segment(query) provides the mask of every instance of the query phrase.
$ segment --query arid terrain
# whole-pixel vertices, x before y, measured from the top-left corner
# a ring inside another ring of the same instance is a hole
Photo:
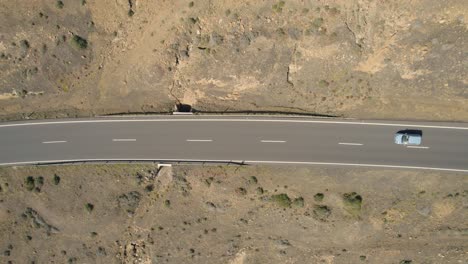
[[[180,166],[159,168],[149,165],[74,165],[0,168],[0,263],[302,263],[394,263],[398,264],[421,263],[467,263],[468,255],[468,179],[464,174],[422,171],[353,169],[322,167],[204,166]]]
[[[0,0],[0,121],[10,120],[96,116],[96,115],[170,113],[181,105],[200,113],[289,113],[365,119],[468,121],[468,6],[466,0],[321,0],[230,0]],[[239,264],[262,263],[373,263],[382,264],[457,263],[468,264],[468,179],[467,174],[424,170],[370,169],[329,167],[184,165],[162,168],[148,164],[119,164],[0,167],[0,263],[142,263],[220,263]]]
[[[119,113],[170,113],[178,103],[191,105],[195,110],[209,112],[263,111],[304,113],[363,118],[421,119],[468,121],[468,44],[467,7],[466,0],[371,1],[355,0],[221,1],[115,0],[1,0],[0,6],[0,119],[44,118],[86,116]]]

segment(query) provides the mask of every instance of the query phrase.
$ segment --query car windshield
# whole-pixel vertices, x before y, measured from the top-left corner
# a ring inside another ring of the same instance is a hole
[[[407,143],[409,140],[409,135],[406,135],[406,134],[402,136],[402,141],[403,143]]]

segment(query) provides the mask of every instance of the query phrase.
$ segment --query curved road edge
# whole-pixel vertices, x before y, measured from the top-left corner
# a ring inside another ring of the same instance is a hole
[[[54,160],[32,161],[20,162],[4,163],[0,163],[0,166],[15,166],[38,165],[63,165],[68,164],[91,163],[146,163],[148,162],[162,164],[215,164],[238,165],[240,166],[245,165],[258,165],[262,164],[273,165],[294,165],[311,166],[315,165],[324,166],[339,166],[360,167],[375,168],[398,169],[413,169],[437,171],[458,172],[468,173],[468,170],[460,169],[441,168],[431,167],[409,166],[374,164],[341,163],[321,162],[307,162],[285,161],[265,161],[243,160],[209,160],[187,159],[129,159],[87,159],[65,160]]]

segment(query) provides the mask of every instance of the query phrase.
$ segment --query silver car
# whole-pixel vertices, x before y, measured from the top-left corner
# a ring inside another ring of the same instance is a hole
[[[420,145],[422,142],[422,131],[418,130],[401,130],[403,131],[399,131],[395,134],[394,141],[396,144],[407,145]]]

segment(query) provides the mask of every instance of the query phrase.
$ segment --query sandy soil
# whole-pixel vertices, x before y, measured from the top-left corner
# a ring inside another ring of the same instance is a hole
[[[115,113],[171,112],[177,103],[190,104],[195,110],[220,112],[239,111],[265,111],[309,113],[364,118],[455,120],[468,121],[467,39],[468,35],[467,17],[468,7],[465,0],[374,1],[362,0],[289,1],[205,0],[198,1],[84,0],[20,0],[0,1],[0,119],[9,119],[68,117]]]
[[[246,263],[465,263],[468,258],[467,222],[468,194],[468,178],[464,174],[421,171],[296,167],[180,166],[158,170],[154,165],[85,165],[79,166],[0,167],[0,263]]]

